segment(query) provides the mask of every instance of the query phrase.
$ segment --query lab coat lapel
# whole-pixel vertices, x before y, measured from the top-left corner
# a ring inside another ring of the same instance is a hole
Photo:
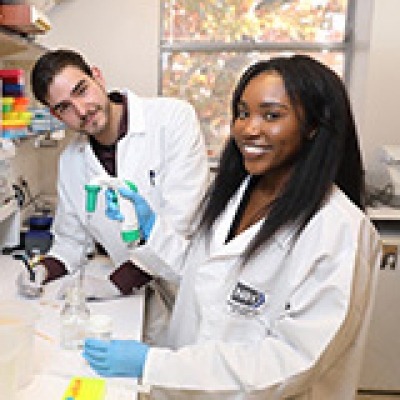
[[[118,176],[130,180],[135,176],[135,184],[141,186],[144,184],[137,181],[139,174],[133,172],[143,169],[143,158],[148,156],[147,151],[144,147],[148,141],[141,140],[146,134],[146,128],[143,105],[142,100],[132,92],[127,91],[123,93],[127,96],[128,102],[128,121],[127,134],[117,143],[117,160],[116,158]],[[132,171],[133,176],[130,176],[129,171]]]
[[[246,178],[235,194],[230,200],[225,210],[220,217],[216,220],[214,224],[212,237],[210,243],[210,257],[226,257],[242,255],[249,244],[261,226],[262,221],[260,221],[247,229],[247,230],[238,235],[227,243],[225,241],[237,211],[250,179]]]
[[[85,155],[85,170],[87,183],[93,178],[100,175],[108,175],[104,168],[94,153],[87,138],[85,138],[85,144],[82,144]]]
[[[142,100],[138,96],[133,93],[129,91],[122,91],[127,96],[128,102],[128,134],[144,133],[146,128],[145,121],[143,105]]]

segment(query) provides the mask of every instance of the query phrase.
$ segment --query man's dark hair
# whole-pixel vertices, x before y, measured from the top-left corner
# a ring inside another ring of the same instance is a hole
[[[73,66],[79,69],[92,78],[92,72],[91,68],[81,55],[75,51],[63,49],[52,51],[48,51],[38,59],[33,68],[31,75],[31,81],[32,91],[37,100],[43,104],[48,105],[47,103],[48,89],[52,82],[55,76],[68,66]]]

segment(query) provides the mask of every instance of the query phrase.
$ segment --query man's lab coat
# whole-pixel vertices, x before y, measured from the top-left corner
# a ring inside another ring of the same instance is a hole
[[[206,190],[209,172],[204,143],[194,109],[186,102],[169,98],[158,98],[142,99],[129,91],[125,91],[128,101],[128,134],[118,142],[116,151],[117,177],[132,181],[137,187],[139,192],[149,203],[157,215],[165,216],[178,232],[186,235],[196,209]],[[54,224],[54,242],[49,254],[64,262],[68,270],[75,271],[81,262],[89,235],[106,249],[114,265],[109,274],[130,257],[127,246],[121,239],[120,233],[121,225],[118,221],[111,221],[105,215],[104,190],[98,194],[97,210],[89,217],[85,210],[85,186],[93,178],[107,173],[94,154],[86,135],[78,135],[63,152],[59,160],[58,202]]]
[[[260,227],[260,222],[224,244],[245,185],[241,189],[215,224],[209,240],[200,232],[191,243],[168,231],[168,225],[159,217],[147,244],[140,249],[142,262],[160,266],[158,270],[167,275],[170,269],[183,276],[168,334],[165,338],[165,348],[151,348],[145,364],[143,383],[152,386],[153,399],[170,399],[267,400],[276,399],[349,400],[354,399],[365,337],[368,326],[376,275],[380,258],[380,241],[374,228],[366,216],[335,186],[326,202],[305,228],[293,245],[290,240],[293,236],[293,227],[284,228],[248,262],[242,265],[242,253]],[[256,306],[239,308],[232,303],[232,295],[239,282],[263,295],[265,302]]]

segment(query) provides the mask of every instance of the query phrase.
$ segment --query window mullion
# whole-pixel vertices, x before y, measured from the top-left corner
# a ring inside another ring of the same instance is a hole
[[[261,51],[271,51],[275,52],[282,51],[299,51],[308,52],[331,51],[343,51],[347,48],[345,42],[333,43],[299,42],[236,42],[232,43],[212,42],[185,42],[171,44],[161,43],[161,52],[238,52]]]

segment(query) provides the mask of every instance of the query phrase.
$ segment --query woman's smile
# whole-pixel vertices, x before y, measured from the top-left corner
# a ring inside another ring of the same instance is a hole
[[[271,152],[272,150],[272,146],[270,145],[254,144],[241,144],[240,146],[243,157],[248,158],[257,158]]]

